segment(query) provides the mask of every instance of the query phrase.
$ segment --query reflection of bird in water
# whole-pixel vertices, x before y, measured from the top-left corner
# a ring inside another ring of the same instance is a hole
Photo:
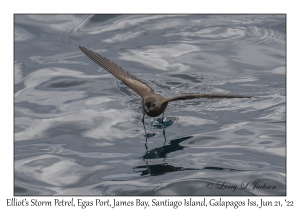
[[[116,64],[106,58],[95,52],[84,47],[79,46],[80,50],[93,61],[112,74],[120,80],[130,88],[133,89],[136,93],[142,97],[143,120],[142,118],[145,131],[146,136],[147,136],[145,127],[144,122],[144,118],[145,114],[151,117],[156,117],[163,113],[162,119],[164,119],[164,112],[169,102],[179,100],[184,100],[196,98],[207,98],[211,99],[216,98],[251,98],[251,96],[232,95],[222,94],[185,94],[168,98],[155,93],[153,89],[143,81],[132,75]]]

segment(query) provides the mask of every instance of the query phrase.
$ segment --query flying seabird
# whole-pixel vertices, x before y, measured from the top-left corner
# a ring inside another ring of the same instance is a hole
[[[185,94],[168,98],[158,94],[154,93],[153,89],[143,81],[132,75],[128,72],[113,62],[97,53],[84,47],[80,46],[79,45],[79,49],[88,57],[104,69],[106,70],[120,80],[126,85],[130,88],[134,90],[142,99],[142,103],[143,117],[142,121],[144,126],[146,136],[146,131],[144,121],[145,114],[151,117],[156,117],[163,114],[162,120],[164,117],[164,112],[167,107],[168,103],[173,101],[180,100],[184,100],[198,98],[207,98],[211,99],[216,98],[251,98],[252,96],[233,95],[227,94]]]

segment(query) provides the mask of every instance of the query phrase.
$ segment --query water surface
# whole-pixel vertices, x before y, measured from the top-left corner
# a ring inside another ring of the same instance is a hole
[[[14,79],[15,165],[15,195],[286,195],[286,56],[285,52],[286,20],[284,15],[71,15],[15,15],[15,60]],[[78,48],[79,44],[102,54],[147,83],[159,94],[169,96],[187,93],[212,93],[252,95],[260,98],[246,99],[196,99],[169,103],[163,125],[160,116],[156,118],[145,117],[148,141],[146,149],[142,119],[141,100],[137,94],[89,59]]]

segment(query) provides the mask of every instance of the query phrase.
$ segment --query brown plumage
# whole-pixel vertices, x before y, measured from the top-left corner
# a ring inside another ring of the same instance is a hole
[[[79,49],[87,56],[96,63],[116,77],[142,97],[142,108],[144,113],[151,117],[157,117],[164,112],[169,102],[179,100],[184,100],[198,98],[207,98],[211,99],[216,98],[251,98],[251,96],[232,95],[226,94],[185,94],[169,98],[156,94],[152,88],[144,82],[131,74],[113,62],[97,53],[84,47],[79,46]]]
[[[143,81],[132,75],[116,64],[108,59],[93,51],[79,45],[79,49],[88,57],[103,68],[120,80],[130,88],[134,90],[137,94],[141,96],[142,100],[143,117],[142,120],[145,132],[146,141],[145,145],[147,149],[147,135],[145,127],[144,120],[145,114],[151,117],[156,117],[163,113],[164,117],[164,112],[167,107],[168,102],[179,100],[184,100],[198,98],[207,98],[211,99],[216,98],[250,98],[253,96],[247,96],[224,94],[185,94],[168,98],[155,93],[153,89]],[[164,118],[162,116],[162,121]]]

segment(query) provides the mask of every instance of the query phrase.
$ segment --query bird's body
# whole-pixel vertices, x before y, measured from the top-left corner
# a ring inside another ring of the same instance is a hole
[[[144,82],[131,74],[113,62],[95,52],[84,47],[79,46],[80,50],[93,61],[112,74],[133,90],[142,97],[142,107],[143,113],[151,117],[156,117],[164,113],[165,109],[167,108],[168,102],[179,100],[184,100],[198,98],[211,98],[209,99],[216,98],[251,98],[251,96],[232,95],[226,94],[185,94],[169,98],[156,94],[152,88]]]

